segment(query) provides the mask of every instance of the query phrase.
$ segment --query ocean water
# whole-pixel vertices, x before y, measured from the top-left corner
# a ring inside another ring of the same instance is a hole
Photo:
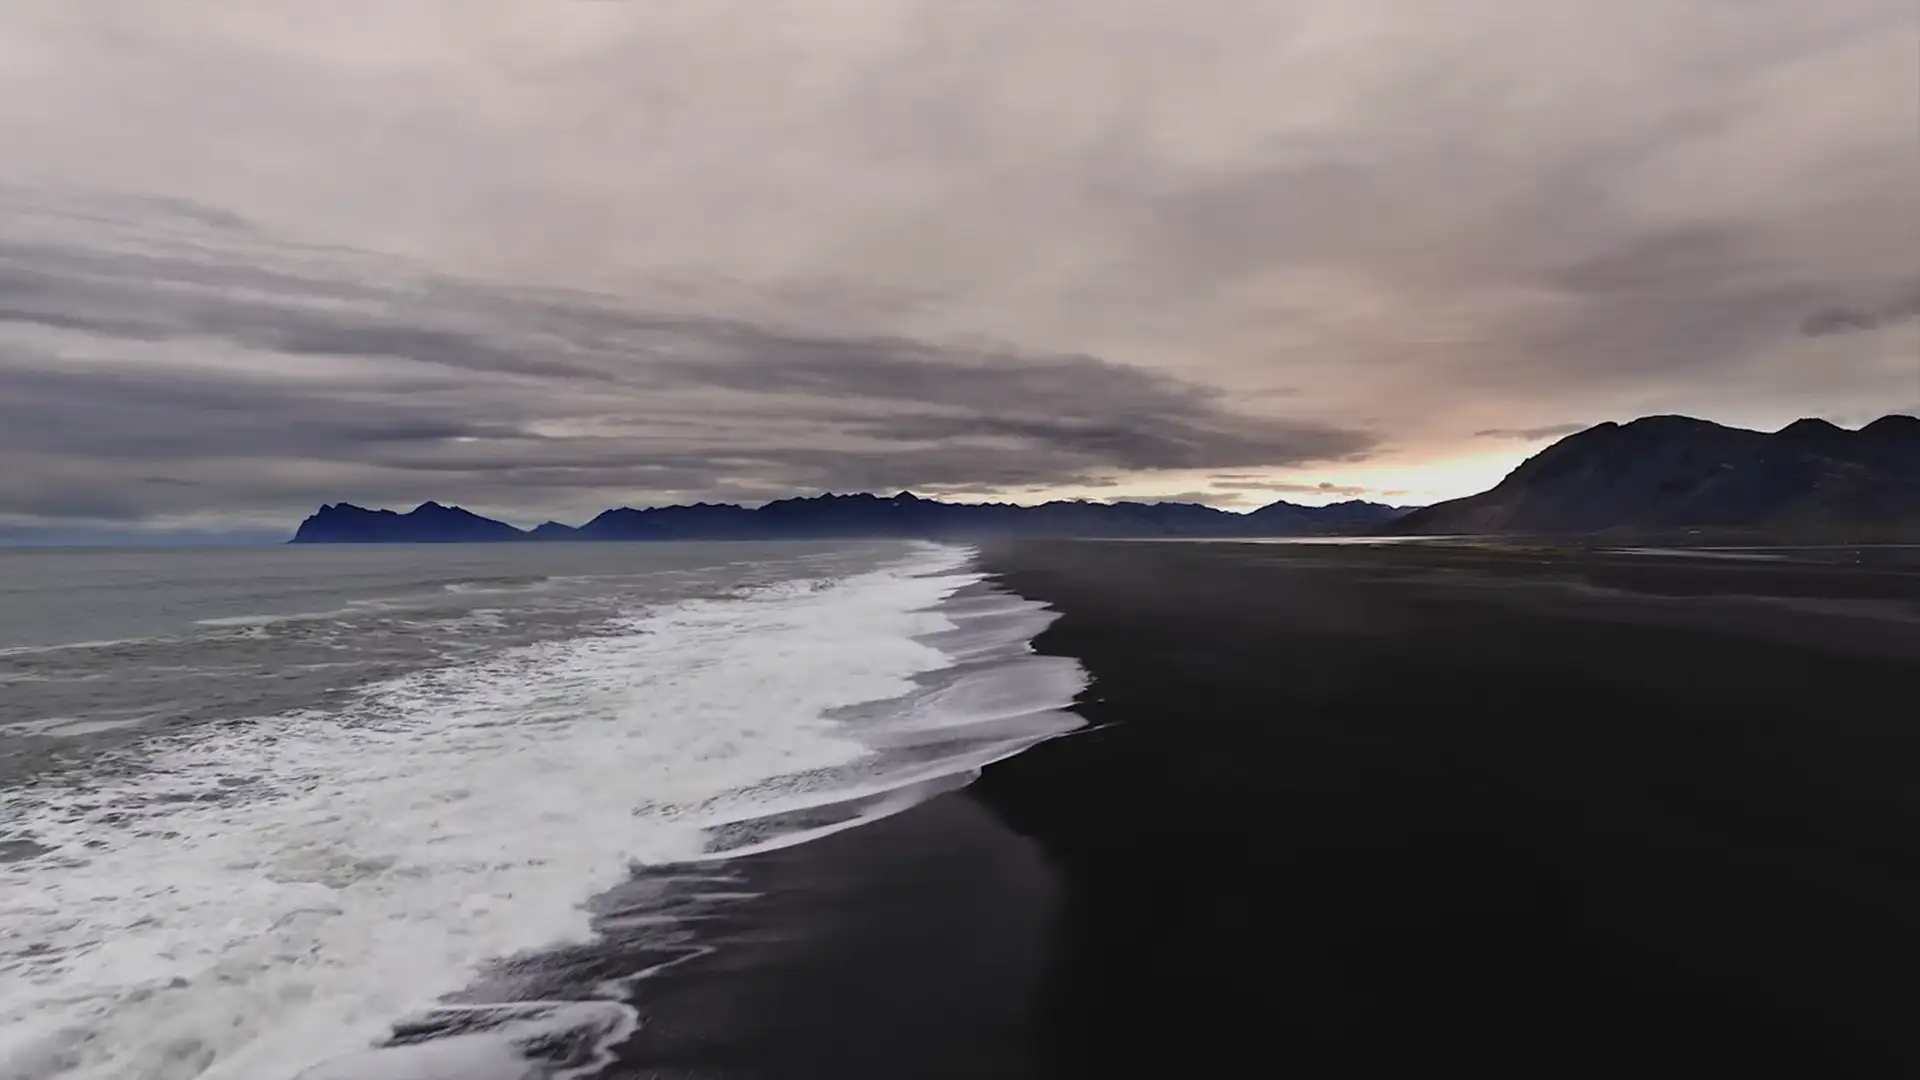
[[[964,784],[984,765],[1079,725],[1066,709],[1085,683],[1075,663],[1034,655],[1028,642],[1050,619],[1039,606],[986,585],[965,548],[904,542],[845,545],[532,545],[145,552],[0,552],[0,1078],[7,1080],[349,1080],[530,1080],[592,1076],[640,1020],[648,974],[704,953],[699,922],[714,906],[743,902],[728,860],[855,827]]]

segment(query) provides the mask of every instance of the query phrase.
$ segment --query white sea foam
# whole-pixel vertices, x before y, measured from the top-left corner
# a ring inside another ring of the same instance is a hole
[[[0,734],[67,738],[138,726],[149,718],[145,716],[117,717],[53,717],[35,720],[0,724]]]
[[[564,580],[546,576],[533,577],[502,577],[451,582],[441,585],[444,592],[460,595],[485,594],[505,594],[548,590]]]
[[[35,854],[0,868],[0,1078],[7,1080],[283,1080],[313,1066],[305,1077],[563,1077],[589,1068],[530,1061],[523,1046],[594,1031],[601,1047],[622,1037],[632,1011],[613,1001],[521,1010],[505,1022],[363,1055],[402,1017],[427,1013],[495,958],[590,937],[584,901],[622,881],[634,866],[751,853],[823,836],[898,811],[970,777],[979,767],[1078,723],[1057,713],[1080,687],[1073,665],[1025,655],[1036,606],[1016,600],[959,601],[951,619],[933,606],[978,578],[954,549],[929,549],[905,565],[833,581],[797,581],[631,615],[608,633],[532,646],[367,687],[346,712],[286,715],[159,738],[141,769],[102,770],[87,781],[0,791],[0,830],[38,844]],[[928,642],[966,642],[969,668],[936,678],[955,658]],[[345,1054],[361,1064],[315,1065]],[[997,657],[1000,676],[974,665]]]
[[[32,645],[0,647],[0,658],[96,649],[111,648],[141,643],[144,639],[117,639],[89,640],[41,645]]]
[[[406,611],[423,603],[420,599],[350,600],[340,607],[311,611],[273,614],[248,614],[205,618],[194,620],[194,625],[214,629],[248,629],[274,626],[287,623],[326,622],[343,618]]]

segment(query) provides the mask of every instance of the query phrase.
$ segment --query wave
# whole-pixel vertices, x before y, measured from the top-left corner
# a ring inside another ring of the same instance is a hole
[[[88,640],[38,645],[23,645],[0,647],[0,658],[46,654],[85,650],[107,649],[139,644],[152,639],[143,638]]]
[[[238,615],[195,619],[193,625],[212,629],[257,628],[289,623],[323,622],[355,617],[372,616],[415,610],[425,605],[423,598],[384,598],[376,599],[349,600],[341,607],[300,612]]]
[[[558,579],[544,575],[501,575],[461,580],[444,583],[441,587],[444,592],[463,595],[480,594],[501,594],[545,590],[556,584]],[[589,580],[582,578],[576,578],[570,580]]]
[[[274,1080],[387,1039],[389,1047],[304,1076],[582,1076],[592,1061],[532,1060],[524,1048],[623,1039],[633,1013],[617,1000],[525,1009],[433,1037],[391,1038],[397,1016],[448,1017],[443,999],[501,957],[593,939],[585,902],[627,879],[635,866],[706,862],[803,842],[898,812],[971,779],[982,766],[1080,724],[1062,711],[1082,685],[1077,666],[1033,655],[1025,642],[1045,619],[1035,604],[984,591],[964,549],[924,546],[910,559],[871,573],[790,582],[628,614],[592,636],[533,645],[364,687],[343,711],[290,714],[154,738],[139,769],[101,773],[91,783],[0,791],[0,833],[34,844],[30,857],[0,863],[0,987],[0,1078]]]

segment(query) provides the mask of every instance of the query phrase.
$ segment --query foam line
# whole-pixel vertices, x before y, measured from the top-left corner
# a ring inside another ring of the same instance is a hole
[[[955,593],[982,588],[964,550],[927,544],[885,569],[823,580],[799,562],[751,567],[762,586],[635,612],[580,638],[539,643],[363,686],[344,707],[152,735],[141,767],[0,790],[0,833],[34,845],[0,867],[0,1080],[332,1080],[337,1077],[500,1080],[584,1075],[590,1061],[533,1060],[530,1048],[587,1041],[599,1055],[631,1030],[632,1010],[604,1000],[489,1009],[503,1019],[369,1052],[402,1016],[451,1016],[435,1003],[510,954],[592,940],[585,902],[627,880],[634,865],[703,864],[782,849],[877,821],[968,782],[983,766],[1080,724],[1061,710],[1084,685],[1076,665],[1031,654],[1024,641],[1047,621],[1039,606],[1004,594]],[[745,844],[714,850],[727,828]]]

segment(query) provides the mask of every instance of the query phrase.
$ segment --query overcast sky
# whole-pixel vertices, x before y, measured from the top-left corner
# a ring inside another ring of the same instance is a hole
[[[605,506],[898,488],[959,497],[1189,496],[1235,506],[1355,496],[1416,503],[1478,491],[1551,439],[1588,423],[1667,411],[1768,428],[1808,414],[1850,423],[1920,407],[1920,12],[1911,0],[214,0],[210,0],[17,0],[0,10],[0,531],[287,527],[322,500],[400,506],[435,497],[522,522],[583,519]]]

